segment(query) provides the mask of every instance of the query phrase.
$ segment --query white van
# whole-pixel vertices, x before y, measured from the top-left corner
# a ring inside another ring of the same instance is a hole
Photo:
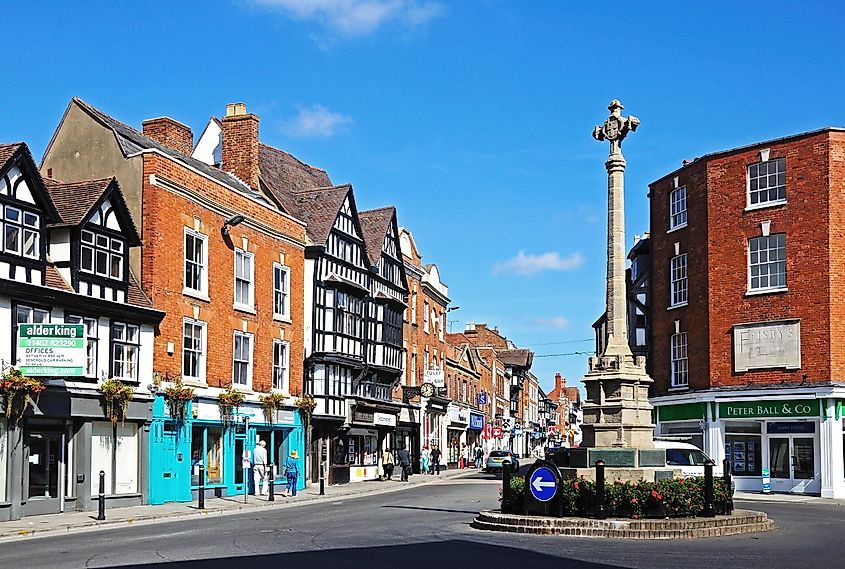
[[[704,464],[709,458],[704,452],[694,445],[687,443],[673,440],[659,439],[654,439],[654,447],[660,449],[665,449],[666,453],[666,463],[667,467],[681,468],[683,478],[699,476],[704,476]],[[714,478],[722,476],[723,467],[717,463],[713,469]]]

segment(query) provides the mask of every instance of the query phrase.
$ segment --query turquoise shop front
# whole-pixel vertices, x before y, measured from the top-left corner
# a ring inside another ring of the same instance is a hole
[[[266,441],[269,461],[274,464],[274,483],[279,493],[286,483],[284,469],[279,467],[294,448],[298,451],[300,476],[297,483],[298,489],[305,489],[304,465],[304,430],[299,411],[292,407],[277,411],[272,424],[268,422],[260,405],[256,403],[242,405],[234,419],[226,423],[221,421],[216,398],[198,398],[188,403],[184,420],[179,421],[173,418],[162,394],[157,394],[153,406],[153,417],[150,428],[149,445],[149,503],[186,502],[196,499],[199,486],[200,464],[205,467],[205,492],[207,497],[241,495],[245,492],[255,493],[252,470],[243,468],[243,456],[250,456],[259,439]]]

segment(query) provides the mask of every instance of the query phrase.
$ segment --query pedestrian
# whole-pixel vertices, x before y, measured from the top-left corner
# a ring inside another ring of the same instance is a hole
[[[293,449],[290,453],[289,457],[286,460],[284,465],[287,482],[286,496],[290,496],[295,497],[297,493],[297,481],[299,473],[298,459],[299,457],[297,449]]]
[[[386,449],[383,454],[382,463],[384,474],[386,480],[392,480],[392,476],[394,468],[394,459],[393,454],[390,449]]]
[[[430,457],[431,463],[431,474],[440,475],[440,466],[441,452],[437,446],[434,446],[431,451]]]
[[[465,443],[461,443],[460,460],[460,468],[463,469],[468,467],[468,463],[469,459],[468,449]]]
[[[403,447],[398,454],[399,459],[399,463],[401,470],[401,481],[405,482],[408,481],[411,468],[411,459],[409,451]]]
[[[430,457],[430,451],[427,445],[426,445],[421,452],[420,461],[420,473],[423,474],[429,473]]]
[[[268,493],[267,487],[268,479],[268,460],[266,446],[266,441],[260,439],[254,449],[252,454],[254,485],[254,492],[258,495],[264,495]]]
[[[481,447],[477,445],[476,444],[475,451],[475,467],[476,469],[480,469],[482,464],[483,458],[483,451]]]

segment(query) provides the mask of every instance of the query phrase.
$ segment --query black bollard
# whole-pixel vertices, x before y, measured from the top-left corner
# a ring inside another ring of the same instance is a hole
[[[319,475],[319,495],[325,495],[325,464],[321,462],[320,466]]]
[[[728,493],[728,497],[726,505],[726,514],[730,515],[733,511],[733,488],[731,472],[731,462],[729,458],[725,458],[723,462],[723,479]]]
[[[712,518],[716,515],[714,503],[714,487],[713,470],[714,462],[711,460],[707,460],[704,465],[705,471],[704,505],[703,509],[702,516],[706,518]]]
[[[98,506],[98,515],[97,520],[106,520],[105,511],[105,473],[102,469],[99,474],[99,483]]]
[[[204,465],[200,464],[199,467],[199,475],[198,498],[198,509],[205,510],[205,470]]]
[[[275,501],[274,492],[274,464],[271,462],[268,466],[269,470],[268,472],[269,486],[269,490],[268,501]]]
[[[607,515],[605,504],[605,463],[601,459],[595,462],[596,474],[596,489],[595,494],[596,498],[595,511],[595,515],[596,519],[606,519]]]
[[[504,514],[508,514],[512,513],[512,506],[510,482],[511,480],[511,463],[508,459],[503,462],[502,475],[503,484],[502,493],[502,499],[501,512]]]

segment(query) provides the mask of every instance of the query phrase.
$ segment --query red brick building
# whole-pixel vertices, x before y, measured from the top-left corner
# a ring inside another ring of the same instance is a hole
[[[142,240],[141,255],[131,252],[130,265],[156,309],[167,313],[155,336],[153,375],[141,379],[139,385],[157,393],[150,439],[151,503],[190,499],[198,483],[198,471],[190,466],[205,463],[206,487],[228,494],[244,493],[247,484],[240,457],[261,439],[268,441],[269,460],[279,464],[294,447],[304,456],[304,433],[293,401],[302,393],[305,223],[283,211],[259,186],[258,117],[247,113],[243,105],[230,105],[222,122],[222,155],[214,166],[192,158],[193,136],[190,128],[167,117],[144,121],[142,133],[75,98],[70,103],[44,156],[42,172],[69,180],[116,176]],[[175,422],[164,404],[162,388],[177,378],[197,391],[186,421]],[[221,416],[217,395],[229,387],[242,392],[246,399],[234,419]],[[264,413],[258,396],[273,391],[283,394],[285,406],[270,419]]]
[[[760,490],[764,471],[770,472],[772,490],[844,497],[842,403],[844,394],[845,343],[843,280],[845,265],[845,131],[829,128],[711,154],[696,159],[650,184],[652,329],[650,336],[655,413],[659,435],[686,438],[699,445],[715,459],[730,458],[739,489]]]

